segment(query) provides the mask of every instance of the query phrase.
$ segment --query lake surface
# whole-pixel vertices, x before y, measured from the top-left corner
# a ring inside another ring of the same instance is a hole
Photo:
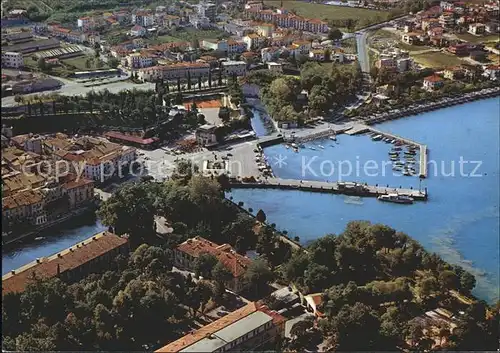
[[[288,231],[291,236],[298,236],[306,243],[328,233],[340,233],[350,220],[365,220],[387,224],[408,234],[420,242],[429,250],[437,252],[448,261],[459,264],[476,275],[478,283],[474,294],[489,301],[498,299],[499,226],[499,99],[488,99],[382,124],[378,128],[427,144],[429,149],[429,160],[434,160],[436,164],[431,163],[428,178],[423,181],[421,187],[428,187],[429,201],[406,205],[382,203],[373,198],[352,199],[342,195],[321,194],[296,191],[262,190],[233,190],[234,201],[243,201],[246,208],[263,209],[269,221]],[[374,142],[367,136],[338,135],[336,143],[330,140],[316,141],[305,145],[316,149],[301,149],[301,153],[295,153],[281,145],[266,148],[266,153],[277,177],[309,180],[349,180],[377,184],[419,188],[419,178],[394,175],[387,161],[389,145],[383,142]],[[67,226],[42,234],[45,238],[39,241],[34,241],[2,251],[2,269],[4,274],[40,257],[56,253],[105,229],[98,221],[74,221],[71,227]],[[465,163],[460,174],[460,156],[467,161],[482,161],[478,169],[474,171],[476,163]],[[454,168],[455,176],[448,176]],[[347,173],[350,164],[353,172]]]
[[[30,240],[24,243],[18,243],[2,250],[2,275],[22,266],[38,258],[49,256],[65,249],[94,235],[106,229],[95,217],[83,216],[69,222],[53,229],[42,232],[38,236],[44,239],[36,240]]]
[[[277,224],[278,228],[287,230],[291,236],[299,236],[304,244],[328,233],[340,233],[351,220],[368,220],[374,223],[384,223],[408,234],[423,244],[427,249],[438,253],[450,262],[459,264],[476,275],[478,281],[475,294],[489,301],[498,300],[499,262],[499,134],[499,100],[494,98],[474,102],[378,125],[377,128],[426,144],[429,149],[429,175],[421,184],[417,177],[395,175],[387,161],[390,144],[372,141],[368,135],[357,136],[339,135],[337,141],[325,140],[306,143],[299,153],[295,153],[283,145],[272,146],[264,150],[277,177],[307,180],[343,180],[399,187],[428,188],[429,200],[408,205],[382,203],[373,198],[354,199],[341,195],[321,194],[296,191],[262,190],[233,190],[234,201],[243,201],[246,208],[263,209],[269,221]]]

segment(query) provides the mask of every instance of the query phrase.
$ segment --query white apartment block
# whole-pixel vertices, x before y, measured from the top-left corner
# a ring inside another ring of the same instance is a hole
[[[147,12],[142,11],[138,11],[138,12],[132,14],[132,19],[131,17],[132,23],[145,27],[148,27],[153,26],[155,20],[154,15]]]
[[[2,52],[1,61],[1,66],[7,68],[20,68],[24,66],[24,59],[22,54],[21,53],[13,52]]]

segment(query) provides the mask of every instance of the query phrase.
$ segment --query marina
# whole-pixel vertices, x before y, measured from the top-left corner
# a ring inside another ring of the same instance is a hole
[[[380,141],[384,138],[389,139],[395,144],[399,142],[399,147],[400,145],[404,144],[410,147],[418,148],[419,152],[419,178],[427,178],[427,160],[428,150],[427,145],[416,142],[410,139],[405,138],[391,133],[385,132],[373,127],[367,125],[361,124],[355,124],[352,128],[345,132],[346,134],[350,135],[354,135],[366,133],[370,133],[373,134],[372,140],[376,141]],[[405,151],[405,155],[413,155],[416,153],[406,152]],[[399,151],[401,150],[400,146]]]

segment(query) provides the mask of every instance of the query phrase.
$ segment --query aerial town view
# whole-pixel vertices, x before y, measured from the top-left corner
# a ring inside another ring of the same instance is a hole
[[[500,0],[128,0],[1,0],[2,81],[1,111],[2,211],[2,351],[43,351],[198,352],[500,351]]]

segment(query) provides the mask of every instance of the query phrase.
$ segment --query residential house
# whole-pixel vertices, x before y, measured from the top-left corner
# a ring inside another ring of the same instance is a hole
[[[414,32],[409,32],[411,33],[407,33],[403,34],[401,40],[405,43],[410,45],[414,45],[419,43],[419,39],[418,38],[419,34]]]
[[[347,57],[345,54],[343,49],[341,48],[332,48],[330,54],[330,60],[333,62],[339,63],[343,63]]]
[[[474,24],[469,24],[468,28],[468,32],[474,35],[482,35],[484,34],[486,30],[486,26],[484,24],[480,23],[472,23]]]
[[[484,71],[483,75],[491,80],[499,80],[500,78],[500,66],[498,65],[488,65],[484,70]]]
[[[441,27],[432,27],[434,28],[430,28],[427,32],[427,35],[431,37],[440,37],[443,35],[444,31],[445,30]]]
[[[133,26],[130,32],[131,36],[136,37],[142,37],[146,35],[147,31],[145,28],[139,25],[134,25],[136,26]]]
[[[409,70],[410,70],[411,67],[413,62],[411,58],[398,58],[396,61],[396,67],[398,72],[405,72]]]
[[[226,61],[222,62],[222,71],[224,75],[228,77],[233,75],[240,76],[245,76],[246,74],[246,68],[247,64],[243,61]]]
[[[243,41],[237,41],[229,39],[228,41],[227,39],[227,54],[229,55],[239,53],[243,53],[246,49],[247,51],[247,44]]]
[[[176,27],[180,26],[181,20],[182,19],[178,16],[172,15],[165,15],[163,19],[163,26],[169,28]]]
[[[203,55],[197,60],[200,62],[205,63],[210,65],[210,68],[214,68],[218,66],[218,60],[216,57],[208,55]]]
[[[443,77],[446,79],[452,80],[456,80],[463,79],[465,76],[465,72],[463,68],[459,66],[455,67],[447,68],[443,71]]]
[[[314,61],[322,62],[325,61],[326,58],[325,53],[325,49],[311,49],[309,53],[309,58]]]
[[[267,62],[267,66],[269,71],[273,72],[282,73],[283,71],[282,65],[281,63],[271,62]]]
[[[324,316],[323,312],[319,310],[323,301],[323,293],[316,293],[314,294],[309,294],[304,296],[306,308],[306,310],[312,313],[317,317],[320,318]]]
[[[176,267],[193,271],[195,267],[196,261],[199,256],[206,253],[213,255],[231,274],[232,278],[226,282],[227,288],[238,294],[243,288],[244,282],[243,277],[248,267],[252,262],[249,258],[239,254],[228,244],[219,245],[201,237],[195,237],[185,241],[176,247],[174,251],[174,263]]]
[[[250,302],[244,306],[209,324],[202,327],[155,351],[155,353],[205,352],[209,353],[237,351],[249,351],[260,350],[271,345],[280,340],[284,339],[286,319],[275,311],[271,310],[260,302]]]
[[[93,22],[94,22],[92,18],[85,16],[87,17],[82,17],[77,19],[77,27],[83,29],[91,29]]]
[[[269,23],[258,23],[253,26],[253,28],[254,26],[258,35],[265,37],[271,37],[274,29],[274,25]]]
[[[425,77],[423,81],[423,88],[430,91],[435,90],[440,88],[444,85],[444,81],[443,80],[440,76],[436,75],[430,75],[432,76]]]
[[[466,43],[460,43],[458,44],[452,45],[448,47],[448,50],[449,52],[458,56],[462,56],[470,54],[469,53],[469,45]]]
[[[309,51],[311,50],[312,46],[311,42],[306,40],[295,40],[297,41],[293,41],[292,44],[293,45],[297,46],[298,52],[299,53],[302,55],[308,55]]]
[[[266,40],[266,38],[254,33],[252,33],[242,38],[247,47],[247,50],[253,50],[258,48],[262,45],[263,45]]]
[[[261,59],[263,63],[273,62],[277,60],[278,60],[282,51],[280,48],[270,47],[266,48],[261,49]]]
[[[109,232],[103,232],[95,235],[66,249],[48,257],[39,258],[32,262],[18,269],[13,270],[9,272],[2,277],[2,296],[11,293],[22,293],[30,283],[37,279],[43,280],[57,277],[66,282],[72,283],[77,281],[92,273],[101,273],[107,270],[113,270],[116,266],[115,257],[120,254],[124,255],[128,254],[130,250],[127,238],[121,237]]]
[[[391,57],[381,57],[380,59],[376,61],[375,66],[380,69],[393,70],[396,68],[397,63],[395,58]]]
[[[453,14],[451,13],[443,13],[439,18],[439,24],[444,28],[453,28],[455,25],[455,19]]]
[[[423,19],[421,23],[421,28],[423,31],[427,31],[430,28],[432,28],[440,25],[440,20],[436,18],[429,18],[427,19]]]

